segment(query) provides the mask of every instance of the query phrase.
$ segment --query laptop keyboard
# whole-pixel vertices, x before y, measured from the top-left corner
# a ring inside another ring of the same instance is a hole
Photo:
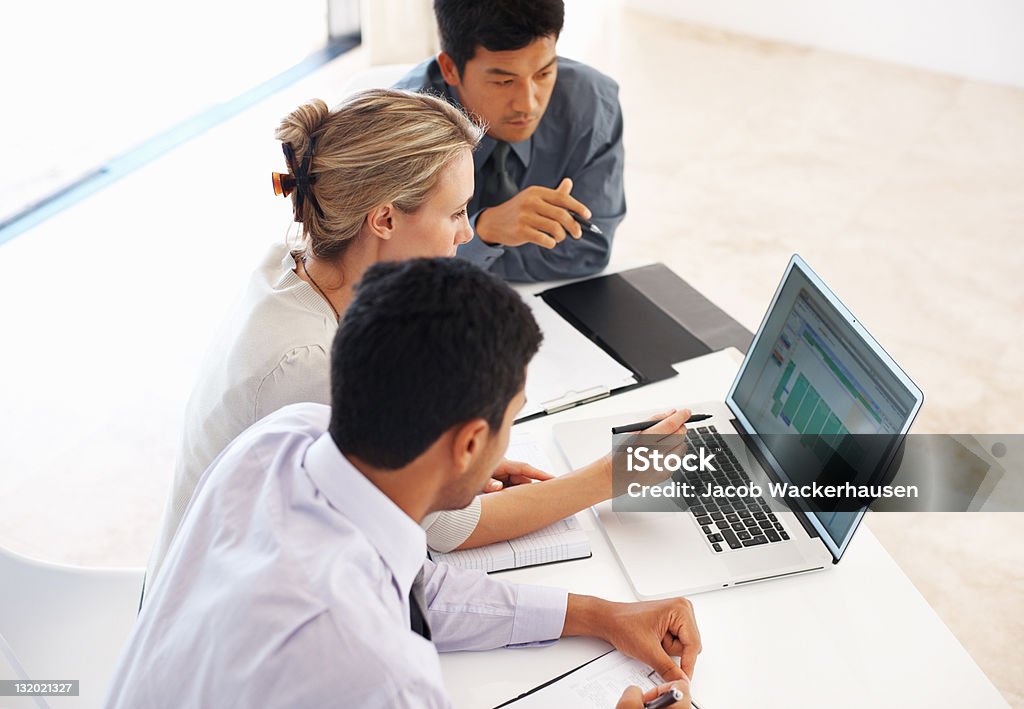
[[[785,541],[791,539],[780,521],[762,497],[692,497],[685,500],[714,552],[736,550]],[[713,425],[708,425],[687,430],[687,444],[689,448],[703,447],[715,453],[714,464],[716,472],[682,472],[682,481],[689,483],[701,494],[709,484],[724,487],[730,485],[737,487],[751,485],[749,476]]]

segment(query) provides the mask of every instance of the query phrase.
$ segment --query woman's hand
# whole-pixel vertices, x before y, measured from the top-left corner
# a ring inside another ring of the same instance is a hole
[[[553,479],[553,475],[522,462],[503,459],[492,474],[492,478],[484,488],[484,492],[495,492],[512,486]]]
[[[672,453],[682,456],[686,453],[686,437],[687,429],[685,424],[691,415],[690,409],[674,409],[650,417],[651,420],[660,419],[657,424],[629,436],[645,436],[645,445],[654,446],[664,455]],[[670,472],[651,468],[646,473],[637,472],[624,475],[622,469],[617,477],[612,476],[612,454],[607,455],[608,487],[611,493],[609,497],[618,497],[627,493],[629,483],[639,483],[643,485],[658,485],[670,477]],[[619,455],[625,455],[626,444],[620,444],[618,450]],[[634,439],[630,438],[627,443]]]

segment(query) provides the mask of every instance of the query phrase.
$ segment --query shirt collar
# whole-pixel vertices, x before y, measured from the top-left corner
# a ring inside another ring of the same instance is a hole
[[[323,434],[307,450],[303,463],[307,474],[317,489],[335,509],[348,519],[367,539],[376,550],[393,575],[403,598],[408,595],[414,580],[426,560],[426,539],[424,530],[389,498],[374,485],[342,455],[328,432]]]
[[[485,134],[473,155],[475,170],[480,170],[492,153],[497,142],[493,137]],[[530,164],[530,158],[533,135],[524,141],[509,144],[512,152],[518,157],[524,168],[528,168]]]

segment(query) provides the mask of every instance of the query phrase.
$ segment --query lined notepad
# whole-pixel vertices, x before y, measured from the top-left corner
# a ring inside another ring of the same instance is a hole
[[[430,550],[429,555],[432,561],[448,563],[454,566],[481,570],[489,572],[588,557],[592,555],[589,538],[576,517],[572,516],[531,533],[511,540],[471,549],[443,553]],[[507,459],[524,462],[546,472],[552,472],[554,467],[539,440],[529,433],[525,433],[517,427],[513,427],[506,455]]]
[[[437,563],[447,563],[455,566],[491,572],[587,557],[591,556],[590,539],[574,515],[529,534],[510,540],[476,548],[445,553],[430,551],[430,558]]]

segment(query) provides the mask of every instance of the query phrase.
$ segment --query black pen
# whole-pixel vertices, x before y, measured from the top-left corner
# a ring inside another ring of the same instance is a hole
[[[578,223],[586,230],[599,235],[603,235],[603,231],[601,229],[591,222],[574,212],[570,211],[569,213],[574,219]]]
[[[663,419],[640,422],[611,428],[612,434],[632,433],[644,430],[659,423]],[[685,423],[693,423],[703,421],[713,417],[709,414],[692,414]]]
[[[644,709],[662,709],[682,700],[685,695],[678,689],[673,687],[649,702],[644,704]]]

